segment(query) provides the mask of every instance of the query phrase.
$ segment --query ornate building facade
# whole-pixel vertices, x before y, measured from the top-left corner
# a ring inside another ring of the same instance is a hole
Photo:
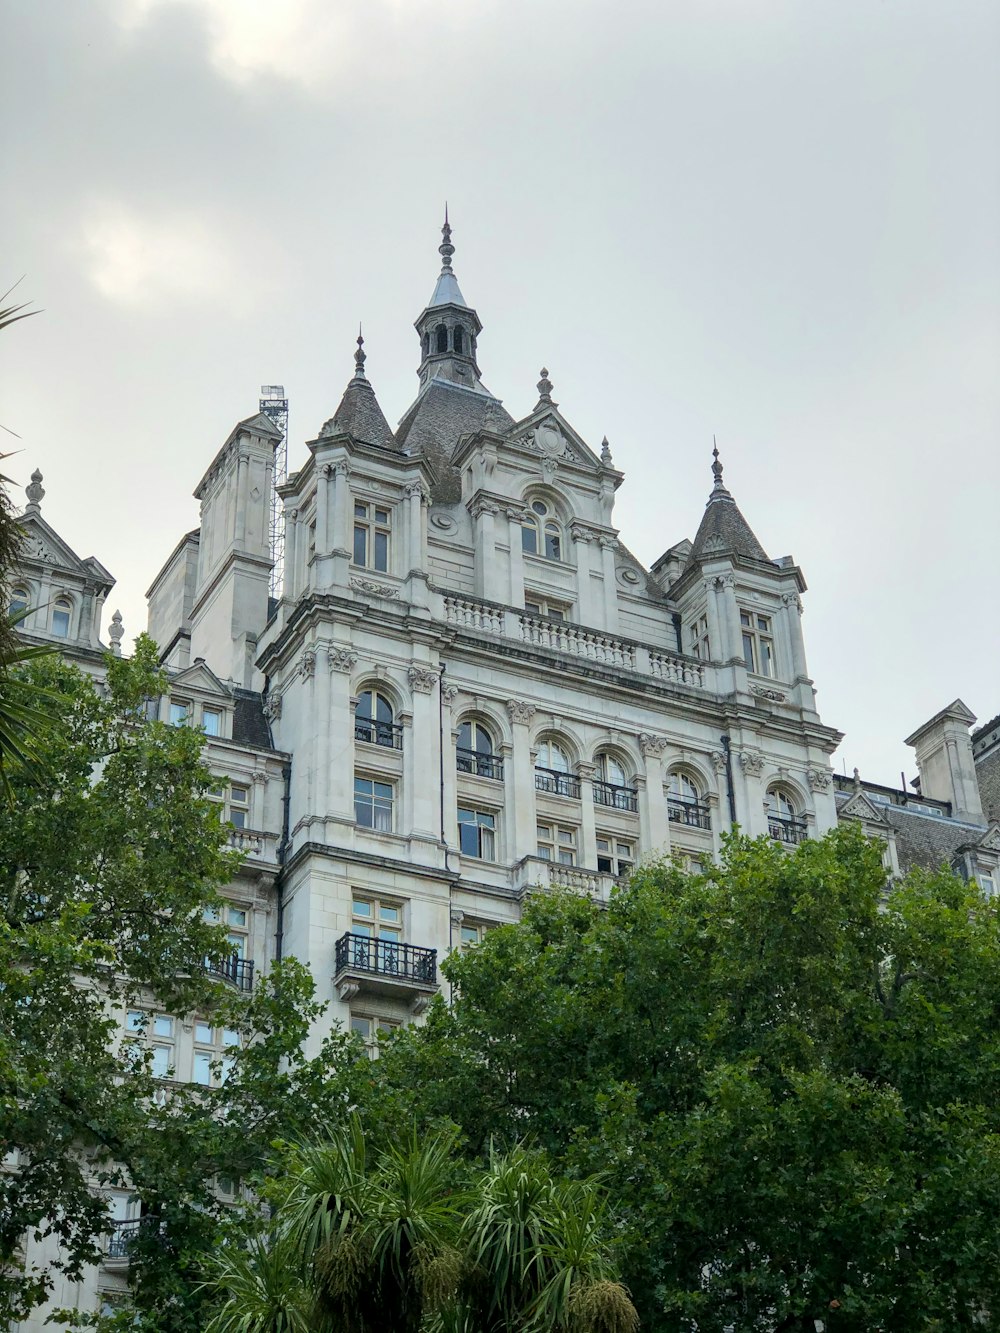
[[[440,276],[418,321],[418,395],[393,431],[368,379],[362,338],[340,405],[307,446],[304,464],[279,486],[286,528],[283,595],[270,598],[269,512],[279,431],[263,413],[238,422],[197,485],[201,525],[180,540],[149,588],[149,625],[170,675],[170,694],[158,703],[162,720],[202,728],[222,814],[246,862],[228,892],[234,985],[248,988],[275,957],[291,953],[310,966],[328,1014],[376,1048],[380,1034],[417,1019],[442,986],[438,962],[452,948],[473,946],[492,926],[516,920],[527,896],[560,885],[606,902],[618,879],[640,860],[675,855],[692,867],[711,861],[732,825],[791,845],[853,818],[885,842],[887,871],[944,861],[1000,892],[996,720],[970,740],[971,713],[958,701],[912,735],[923,789],[917,794],[834,777],[830,759],[842,736],[820,720],[803,644],[803,574],[791,557],[770,558],[728,490],[716,452],[707,504],[695,529],[645,569],[627,548],[614,522],[615,496],[623,481],[606,440],[591,448],[561,411],[543,369],[534,406],[517,419],[483,383],[479,361],[480,318],[459,290],[448,223],[444,224]],[[114,580],[95,559],[81,561],[41,517],[41,476],[28,489],[25,557],[13,598],[33,608],[25,633],[58,640],[88,671],[101,672],[100,614]],[[163,1014],[163,1070],[194,1080],[207,1068],[198,1024]],[[54,1303],[90,1308],[124,1286],[128,1246],[113,1242],[107,1260],[85,1285],[58,1291]],[[111,652],[120,651],[121,617],[110,622]],[[114,1200],[127,1238],[131,1201]],[[988,809],[979,793],[980,773],[992,783]]]

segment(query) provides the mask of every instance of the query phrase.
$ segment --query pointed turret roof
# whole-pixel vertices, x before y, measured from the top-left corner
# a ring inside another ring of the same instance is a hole
[[[451,230],[448,218],[448,209],[446,203],[444,223],[442,229],[442,244],[438,247],[442,258],[442,268],[427,309],[450,304],[468,307],[459,287],[457,279],[452,269],[452,258],[455,248],[451,241]]]
[[[333,417],[325,423],[319,435],[324,436],[342,432],[348,434],[356,441],[388,449],[397,450],[398,446],[364,370],[366,356],[363,350],[364,340],[359,328],[355,358],[355,373],[348,385]]]
[[[717,447],[713,447],[713,465],[714,484],[700,525],[692,546],[689,562],[716,554],[732,554],[746,558],[770,563],[769,558],[722,481],[723,468]]]

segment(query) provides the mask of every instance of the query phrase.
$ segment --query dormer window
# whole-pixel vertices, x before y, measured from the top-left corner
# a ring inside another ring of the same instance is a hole
[[[551,509],[543,500],[536,500],[531,503],[529,511],[522,523],[522,551],[529,554],[540,555],[547,559],[558,561],[562,560],[562,541],[561,526]]]
[[[53,635],[63,638],[69,637],[72,609],[72,605],[69,599],[65,597],[60,597],[55,600],[51,623],[51,631]]]

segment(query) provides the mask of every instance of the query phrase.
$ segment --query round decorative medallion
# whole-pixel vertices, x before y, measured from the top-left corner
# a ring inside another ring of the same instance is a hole
[[[541,453],[551,458],[558,457],[563,451],[565,447],[565,441],[560,431],[550,423],[546,422],[537,427],[535,433],[536,444]]]

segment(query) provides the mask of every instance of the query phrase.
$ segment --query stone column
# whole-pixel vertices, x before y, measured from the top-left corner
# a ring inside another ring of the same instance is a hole
[[[327,754],[328,769],[326,814],[339,823],[354,824],[354,770],[355,766],[354,707],[351,696],[350,677],[358,659],[357,654],[345,646],[330,644],[327,650],[328,682],[328,712],[322,720],[328,733]]]
[[[329,664],[329,644],[325,653],[320,650],[319,669],[314,673],[313,686],[313,696],[309,713],[315,738],[315,783],[311,813],[324,821],[329,813],[331,698],[331,669],[323,670],[323,666]]]
[[[298,561],[299,535],[298,508],[285,508],[285,550],[282,596],[293,600],[297,596],[300,585],[297,565]]]
[[[302,683],[296,691],[300,734],[304,740],[302,759],[304,772],[301,788],[302,806],[297,813],[298,819],[314,817],[316,813],[316,801],[317,781],[316,773],[317,757],[316,733],[309,723],[316,715],[315,681],[316,665],[316,650],[310,646],[304,650],[298,664],[298,670]],[[293,764],[293,774],[298,766]]]
[[[496,541],[495,522],[501,510],[495,502],[485,499],[478,499],[471,508],[474,535],[475,587],[478,595],[489,600],[501,602],[505,600],[504,590],[496,556]]]
[[[319,465],[317,472],[316,531],[316,556],[325,556],[331,551],[330,492],[336,487],[331,487],[331,475],[333,470],[330,464]]]
[[[579,864],[588,870],[597,870],[596,823],[593,783],[596,772],[596,765],[589,763],[578,763],[577,774],[580,785],[581,813],[581,829],[579,855]]]
[[[742,642],[740,629],[739,612],[735,591],[736,580],[734,574],[728,573],[721,576],[717,581],[718,594],[720,603],[720,619],[723,624],[725,661],[743,663]]]
[[[524,584],[521,528],[523,511],[519,508],[512,507],[505,510],[508,521],[509,545],[509,604],[515,607],[524,607]]]
[[[444,841],[447,848],[458,850],[459,844],[457,826],[457,772],[455,750],[457,739],[454,723],[454,707],[459,688],[452,684],[443,684],[441,688],[443,707],[443,738],[448,747],[444,755],[443,770],[444,779],[442,796]],[[509,775],[505,769],[505,776],[509,782]]]
[[[508,839],[513,835],[512,845],[508,840],[508,861],[513,862],[526,855],[533,855],[537,848],[534,772],[529,739],[529,726],[536,710],[533,704],[511,698],[507,704],[513,732],[514,828],[506,830]]]
[[[670,847],[670,834],[666,803],[663,790],[663,755],[668,744],[665,738],[646,733],[640,733],[639,742],[645,766],[644,780],[639,786],[640,828],[644,854],[666,854]]]
[[[440,795],[441,753],[440,719],[436,690],[441,675],[438,670],[414,663],[407,669],[412,701],[412,721],[411,744],[407,747],[412,753],[408,760],[404,755],[404,769],[410,797],[407,803],[411,816],[406,832],[412,837],[438,844],[440,839],[441,814]]]
[[[582,524],[574,523],[570,525],[570,535],[574,550],[575,556],[577,591],[577,618],[582,625],[596,625],[598,621],[593,604],[593,580],[591,574],[591,544],[593,540],[593,533]]]
[[[802,603],[798,593],[785,593],[782,597],[786,635],[790,650],[790,680],[794,683],[808,680],[808,675],[801,623]]]
[[[721,625],[717,600],[716,583],[715,579],[708,579],[703,586],[705,595],[706,617],[708,629],[710,657],[718,661],[725,661],[728,655],[727,649],[723,636],[723,629]]]
[[[617,590],[615,575],[615,552],[617,548],[617,539],[607,534],[602,534],[599,538],[604,585],[604,627],[610,634],[617,634],[619,626]]]
[[[347,459],[340,459],[332,465],[332,495],[330,499],[330,515],[328,531],[328,538],[333,559],[330,580],[332,584],[343,587],[349,586],[349,569],[353,545],[353,528],[351,517],[350,467]]]
[[[736,798],[737,817],[743,831],[753,838],[768,831],[764,803],[765,795],[762,779],[764,767],[764,757],[760,752],[750,749],[740,749],[733,757],[739,762],[734,768],[734,782]],[[736,781],[737,772],[742,775],[742,781]]]

